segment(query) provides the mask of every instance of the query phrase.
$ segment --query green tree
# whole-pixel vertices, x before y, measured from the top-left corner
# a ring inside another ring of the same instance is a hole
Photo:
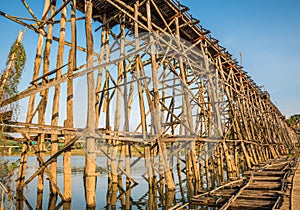
[[[7,98],[11,98],[17,95],[18,90],[18,86],[23,70],[25,66],[26,59],[26,55],[24,47],[22,44],[23,33],[24,32],[20,31],[18,37],[12,45],[9,53],[7,58],[6,67],[2,72],[0,79],[0,104]],[[18,103],[14,103],[7,106],[0,106],[0,118],[1,128],[0,135],[1,141],[4,135],[2,135],[5,128],[5,121],[9,120],[12,116],[13,111],[18,110]]]
[[[12,45],[9,52],[6,64],[6,68],[2,71],[0,79],[0,129],[0,141],[2,145],[5,145],[6,140],[5,127],[5,122],[11,118],[13,110],[12,109],[16,110],[19,106],[15,103],[11,106],[2,106],[2,101],[8,98],[12,98],[17,94],[18,90],[17,88],[25,65],[26,59],[26,55],[24,47],[22,43],[23,32],[20,32],[17,39]],[[10,187],[10,184],[13,183],[13,177],[14,171],[17,167],[18,161],[12,163],[3,160],[2,156],[1,154],[0,161],[0,186],[5,194],[3,193],[11,205],[13,202],[13,193]],[[1,209],[4,208],[4,197],[1,195]]]
[[[22,41],[23,32],[20,32],[18,37],[12,45],[9,52],[6,64],[7,68],[3,71],[0,80],[0,101],[2,101],[6,98],[14,97],[13,96],[17,94],[17,89],[26,61],[26,55],[24,47],[21,41]]]
[[[300,128],[300,114],[296,114],[292,116],[286,120],[288,124],[292,127],[296,128]]]

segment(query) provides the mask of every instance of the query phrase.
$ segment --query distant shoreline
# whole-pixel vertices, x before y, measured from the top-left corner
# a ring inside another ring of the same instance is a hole
[[[76,150],[72,150],[71,153],[72,156],[85,156],[85,151],[82,149],[74,149]],[[1,156],[21,156],[21,152],[13,153],[10,155],[5,152],[6,153],[2,152],[1,151]],[[30,151],[29,153],[28,151],[28,156],[36,156],[34,152]],[[48,156],[50,156],[50,152],[48,150],[45,154]],[[104,153],[103,155],[101,154],[99,155],[98,156],[102,157],[100,156],[104,156]],[[64,154],[63,152],[62,155]]]
[[[71,156],[85,156],[85,151],[82,149],[72,149],[71,152]],[[10,155],[9,155],[5,152],[6,153],[2,152],[1,151],[1,156],[19,156],[19,157],[21,156],[21,152],[13,153]],[[140,156],[141,155],[137,152],[132,152],[131,156],[134,157]],[[104,153],[101,152],[97,154],[97,157],[106,157]],[[28,156],[36,156],[34,152],[30,151],[29,153],[28,151]],[[46,156],[50,156],[50,151],[45,152]],[[63,155],[64,155],[64,153],[60,154]]]

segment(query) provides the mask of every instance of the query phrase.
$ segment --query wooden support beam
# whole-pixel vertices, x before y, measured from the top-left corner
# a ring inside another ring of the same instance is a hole
[[[24,22],[19,20],[16,18],[5,13],[1,11],[0,10],[0,15],[7,18],[8,19],[15,22],[28,28],[32,30],[36,33],[45,37],[48,35],[43,31],[36,28],[35,27]],[[88,52],[86,51],[88,50],[80,46],[76,46],[76,49],[84,52]],[[64,45],[71,47],[72,44],[70,42],[66,41],[64,41]],[[57,42],[59,42],[59,38],[54,36],[53,35],[53,40]],[[93,54],[96,56],[100,56],[98,54],[94,52]]]
[[[23,4],[33,18],[38,24],[38,20],[34,13],[26,2],[25,0],[21,0]]]
[[[72,140],[67,143],[69,144],[67,144],[48,159],[45,162],[41,163],[41,165],[37,171],[32,175],[22,184],[21,188],[23,188],[27,185],[39,174],[44,171],[47,166],[48,168],[48,166],[51,162],[55,161],[56,158],[60,155],[66,150],[70,147],[77,141],[79,137],[77,136],[76,136],[71,139]]]
[[[94,151],[95,149],[95,138],[89,135],[86,140],[86,156],[85,154],[86,161],[84,178],[85,180],[85,191],[86,201],[87,207],[96,207],[96,196],[95,192],[96,188],[96,176],[90,176],[90,174],[94,174],[96,170],[96,155]],[[95,117],[96,112],[95,111],[95,94],[94,71],[87,73],[88,95],[88,105],[87,124],[87,128],[89,133],[95,133],[96,118]],[[87,51],[86,60],[87,65],[87,69],[92,68],[93,62],[92,63],[93,57],[93,45],[92,22],[92,13],[93,5],[90,0],[86,2],[86,8],[85,15],[86,13],[85,27]]]
[[[120,61],[130,57],[135,54],[148,48],[149,47],[145,46],[143,47],[142,47],[137,51],[130,53],[123,57],[112,60],[102,64],[100,64],[77,73],[73,73],[72,75],[64,74],[58,79],[52,80],[46,84],[42,86],[38,86],[35,88],[32,87],[27,89],[13,97],[3,101],[2,102],[0,106],[4,106],[13,102],[29,96],[41,91],[49,88],[58,84],[60,84],[69,80],[77,78],[99,69],[100,68],[109,67],[107,66],[112,65]]]
[[[43,28],[44,25],[48,24],[48,22],[52,20],[55,16],[65,9],[66,9],[66,7],[69,3],[71,0],[64,0],[62,5],[52,14],[51,15],[48,19],[43,21],[43,23],[39,25],[39,29]],[[64,13],[63,11],[62,14]]]
[[[71,48],[69,53],[69,57],[68,74],[70,75],[72,74],[74,69],[76,69],[77,54],[76,51],[77,42],[76,15],[76,0],[72,0],[71,5],[71,44],[72,42]],[[72,196],[72,180],[71,157],[71,150],[67,150],[64,154],[63,162],[64,170],[64,195],[66,200],[71,200]],[[67,108],[66,106],[67,117],[64,124],[65,127],[72,127],[74,126],[73,121],[73,96],[74,92],[73,91],[73,80],[68,80],[67,85],[67,100],[66,98]],[[67,135],[66,137],[65,135],[65,144],[68,144],[72,137],[71,135]]]
[[[108,187],[107,204],[114,208],[119,199],[121,205],[129,209],[133,202],[130,196],[130,191],[137,182],[131,175],[132,166],[144,159],[147,170],[142,176],[149,182],[149,208],[158,208],[157,192],[161,194],[161,204],[166,208],[170,208],[174,198],[175,185],[179,184],[182,199],[186,200],[186,191],[191,196],[196,190],[221,186],[223,182],[239,178],[242,171],[251,169],[260,163],[279,156],[280,152],[285,153],[293,138],[279,111],[270,100],[241,68],[228,52],[190,15],[186,13],[185,8],[172,1],[138,0],[131,4],[120,0],[108,0],[99,3],[109,10],[100,10],[94,1],[62,0],[59,8],[55,9],[55,0],[47,0],[41,20],[38,20],[25,1],[21,0],[32,18],[20,18],[0,12],[0,15],[29,28],[38,34],[38,44],[33,71],[32,86],[15,97],[1,102],[1,107],[29,96],[28,113],[25,123],[6,122],[5,132],[22,133],[28,139],[38,138],[40,169],[25,181],[26,164],[30,140],[23,140],[23,151],[18,178],[18,189],[21,189],[35,177],[45,172],[50,178],[52,194],[62,194],[56,184],[56,166],[55,159],[64,152],[64,200],[70,201],[72,196],[72,176],[70,162],[73,136],[86,136],[86,165],[84,178],[87,207],[96,208],[96,176],[100,175],[96,170],[96,157],[98,150],[95,139],[107,149],[98,148],[107,158]],[[74,128],[73,109],[74,79],[87,75],[88,92],[87,128],[83,130]],[[84,11],[86,48],[78,47],[76,41],[76,21],[83,18],[76,18],[76,5],[80,11]],[[66,81],[66,98],[60,99],[66,101],[66,119],[63,126],[58,126],[60,87]],[[94,52],[92,24],[93,19],[101,25],[94,31],[101,29],[100,53]],[[55,70],[49,71],[51,40],[58,41],[58,50]],[[43,160],[44,145],[50,134],[52,135],[52,149],[49,161]],[[53,112],[51,125],[45,125],[45,116],[47,104],[51,103]],[[78,49],[86,53],[86,64],[76,67]],[[59,135],[65,137],[64,150],[59,152],[56,148]],[[53,24],[60,23],[59,37],[53,37],[51,32]],[[66,46],[70,47],[68,62],[63,62]],[[54,102],[47,99],[49,89],[53,87]],[[136,149],[140,156],[136,160],[132,159],[132,149]],[[71,6],[71,17],[67,20],[66,11],[67,5]],[[65,31],[70,31],[71,42],[65,41]],[[63,17],[59,20],[52,21],[60,12]],[[234,194],[224,191],[224,196],[229,198]],[[35,98],[38,92],[42,99],[36,103]],[[185,44],[180,38],[185,38],[193,44]],[[39,23],[30,25],[24,21],[33,21]],[[236,197],[242,195],[237,195],[228,202],[227,208]],[[173,173],[175,163],[178,172]],[[187,177],[184,183],[182,172]],[[123,179],[123,175],[126,180],[126,191]],[[65,22],[70,22],[70,30]],[[97,80],[95,84],[94,77],[97,73]],[[47,168],[50,163],[50,176]],[[244,180],[237,181],[235,186]],[[42,203],[39,198],[38,207]],[[51,200],[51,208],[55,206]],[[47,41],[44,46],[45,37]]]

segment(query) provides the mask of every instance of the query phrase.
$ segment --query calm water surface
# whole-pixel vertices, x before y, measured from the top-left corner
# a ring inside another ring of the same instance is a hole
[[[71,209],[86,209],[85,200],[83,178],[83,174],[85,162],[85,157],[81,156],[71,156],[72,174],[72,180],[73,194],[72,198]],[[139,184],[134,187],[131,191],[131,209],[145,209],[148,204],[149,195],[148,184],[141,175],[145,173],[146,171],[143,159],[131,168],[131,174],[133,177]],[[107,191],[108,181],[107,172],[103,171],[100,176],[97,177],[96,200],[97,200],[96,209],[107,209]],[[24,189],[25,196],[31,206],[35,209],[37,196],[37,177]],[[35,156],[29,156],[27,167],[26,179],[30,177],[38,168],[38,163]],[[59,157],[57,161],[57,169],[58,173],[57,178],[57,184],[63,192],[63,157]],[[46,178],[43,198],[43,209],[48,209],[49,195],[49,182]],[[97,157],[97,166],[106,168],[106,157]],[[177,184],[175,199],[179,202],[183,202],[181,194],[180,188]],[[2,158],[5,160],[14,161],[20,159],[16,156],[7,156]],[[174,170],[175,183],[178,183],[176,167]],[[117,209],[121,209],[122,207],[120,200],[117,200]],[[162,207],[161,202],[162,197],[158,198],[158,207]],[[125,186],[125,176],[123,179],[123,186]],[[59,196],[56,205],[61,201]],[[185,179],[185,174],[182,172],[183,179]],[[155,197],[159,197],[159,193],[157,193]],[[17,170],[15,176],[17,179]],[[186,194],[186,190],[184,190],[184,194]],[[135,159],[133,157],[131,161]]]

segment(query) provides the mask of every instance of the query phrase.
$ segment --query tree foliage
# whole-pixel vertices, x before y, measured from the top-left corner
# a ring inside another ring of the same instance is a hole
[[[7,67],[1,72],[0,81],[0,103],[6,98],[10,98],[15,96],[18,91],[18,85],[20,81],[21,76],[25,66],[26,59],[26,55],[24,47],[20,41],[20,40],[16,39],[16,41],[12,45],[9,52],[6,64]],[[4,161],[1,153],[0,160],[0,181],[2,185],[8,190],[8,194],[5,195],[8,197],[8,200],[12,201],[13,195],[12,189],[10,186],[11,183],[13,183],[13,178],[14,172],[18,165],[18,161],[11,163],[7,161]],[[0,140],[1,144],[6,144],[5,123],[4,123],[7,114],[11,109],[16,110],[18,106],[17,105],[13,105],[9,107],[0,107]]]
[[[300,114],[296,114],[292,116],[286,120],[288,124],[292,127],[296,128],[300,128]]]
[[[10,73],[8,76],[8,81],[3,90],[6,98],[14,96],[17,92],[17,88],[20,81],[21,76],[25,66],[26,60],[26,53],[24,47],[20,41],[19,43],[16,39],[15,41],[12,45],[9,52],[6,64],[8,66],[11,61],[12,58],[14,58],[12,68]],[[1,79],[0,84],[2,83],[4,78],[2,76]]]
[[[10,49],[8,56],[7,55],[6,69],[3,70],[0,79],[0,103],[7,98],[10,98],[15,97],[18,91],[18,85],[20,81],[21,76],[25,66],[26,60],[26,53],[21,41],[23,32],[22,34],[20,31],[18,38],[15,40]],[[6,118],[8,111],[12,111],[15,115],[18,111],[18,103],[12,103],[7,106],[1,107],[0,114],[0,120],[2,124],[4,120],[8,120]],[[2,131],[3,129],[4,124],[1,128]]]

